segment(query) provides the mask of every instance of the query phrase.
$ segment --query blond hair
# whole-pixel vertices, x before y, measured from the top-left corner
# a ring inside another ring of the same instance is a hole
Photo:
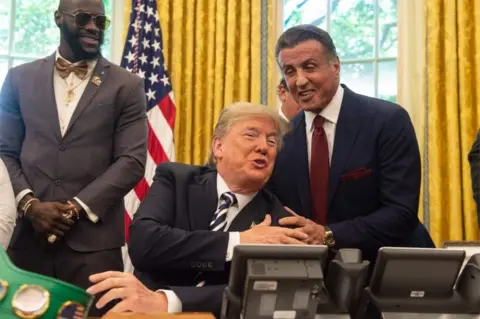
[[[213,133],[211,148],[208,160],[208,164],[212,166],[216,166],[216,160],[213,151],[213,143],[215,139],[224,137],[230,130],[233,125],[241,121],[254,117],[267,117],[274,121],[277,135],[277,151],[280,151],[283,144],[283,137],[289,130],[289,123],[284,120],[277,112],[264,105],[247,102],[236,102],[224,108],[221,113]]]

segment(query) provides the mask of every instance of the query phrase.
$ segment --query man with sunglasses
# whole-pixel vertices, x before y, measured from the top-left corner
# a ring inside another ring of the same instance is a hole
[[[0,94],[0,156],[8,169],[17,201],[19,216],[8,250],[10,258],[20,268],[57,278],[84,288],[89,286],[88,275],[109,270],[123,271],[121,248],[124,244],[124,197],[140,180],[144,175],[147,146],[146,105],[143,80],[106,60],[100,53],[105,31],[111,23],[105,15],[104,4],[99,0],[61,0],[55,15],[55,21],[60,30],[61,38],[58,50],[48,57],[9,70]],[[103,312],[93,309],[92,316],[100,316]]]

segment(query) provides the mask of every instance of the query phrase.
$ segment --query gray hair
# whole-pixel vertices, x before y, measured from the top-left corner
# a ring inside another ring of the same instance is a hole
[[[276,127],[277,139],[277,152],[281,150],[283,143],[283,137],[290,129],[289,123],[284,120],[277,112],[264,105],[247,102],[236,102],[223,109],[220,115],[214,130],[212,140],[211,148],[208,160],[208,165],[215,167],[216,165],[216,160],[213,151],[213,143],[215,139],[224,137],[230,130],[233,125],[241,121],[254,117],[267,117],[274,121]]]
[[[306,24],[302,25],[299,25],[292,27],[287,30],[281,35],[277,41],[275,51],[275,56],[278,64],[280,51],[287,48],[292,48],[306,41],[310,40],[314,40],[322,44],[326,50],[330,55],[331,58],[338,56],[336,48],[333,41],[328,32],[313,25]]]

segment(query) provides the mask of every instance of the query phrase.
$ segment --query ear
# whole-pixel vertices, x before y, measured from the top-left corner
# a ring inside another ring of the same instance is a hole
[[[55,22],[57,26],[57,27],[61,27],[60,26],[63,22],[63,16],[57,9],[54,14]]]
[[[212,151],[214,156],[217,160],[222,158],[223,156],[223,142],[221,138],[217,137],[215,137],[212,142]]]
[[[338,56],[334,58],[333,65],[336,71],[336,73],[337,79],[339,77],[340,73],[340,63],[339,58]]]

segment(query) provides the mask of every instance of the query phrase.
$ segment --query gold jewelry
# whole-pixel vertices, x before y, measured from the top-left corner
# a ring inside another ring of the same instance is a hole
[[[39,201],[39,199],[34,197],[35,198],[32,198],[26,202],[22,209],[23,215],[26,216],[27,211],[32,205],[34,201]]]
[[[75,96],[75,89],[87,79],[90,77],[91,71],[89,71],[85,76],[79,83],[74,86],[72,85],[74,84],[69,84],[66,79],[67,78],[63,78],[63,79],[67,85],[67,91],[65,95],[65,102],[68,104],[72,102],[74,100]]]
[[[325,230],[324,239],[323,238],[324,245],[328,246],[330,248],[334,248],[336,243],[334,237],[333,233],[329,227],[325,226]]]
[[[50,234],[47,239],[49,243],[53,244],[57,239],[57,236],[54,234]],[[73,210],[71,210],[63,214],[63,215],[65,218],[72,219],[72,218],[74,214],[72,211]]]

